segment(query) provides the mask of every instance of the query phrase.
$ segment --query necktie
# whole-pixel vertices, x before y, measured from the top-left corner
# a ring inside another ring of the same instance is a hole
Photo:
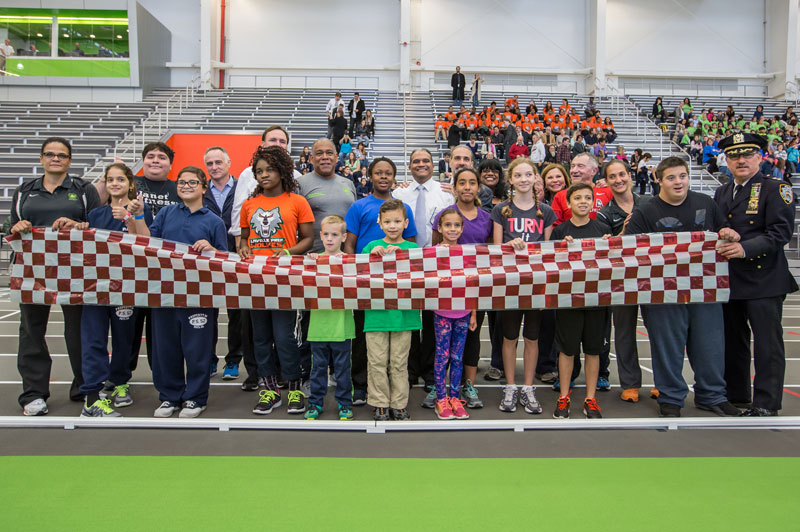
[[[735,198],[738,193],[743,189],[743,185],[739,184],[737,184],[734,189],[734,192],[733,197]]]
[[[426,188],[422,185],[417,185],[417,198],[414,215],[417,232],[416,242],[421,247],[426,246],[428,239],[427,233],[426,198]]]

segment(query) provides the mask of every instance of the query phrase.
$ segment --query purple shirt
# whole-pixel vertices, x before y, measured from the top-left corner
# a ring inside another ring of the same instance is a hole
[[[490,214],[481,208],[477,208],[477,216],[471,220],[467,219],[459,209],[456,204],[446,207],[455,209],[463,215],[464,223],[462,234],[458,240],[458,244],[484,244],[489,241],[492,234],[493,227]],[[434,217],[433,228],[438,230],[439,224],[439,219],[444,209]]]

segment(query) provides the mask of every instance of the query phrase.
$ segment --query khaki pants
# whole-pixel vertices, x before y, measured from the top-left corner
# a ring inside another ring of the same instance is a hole
[[[411,331],[370,331],[365,333],[367,349],[368,367],[368,403],[375,407],[389,407],[395,409],[407,408],[409,391],[408,370],[408,359],[411,341]]]

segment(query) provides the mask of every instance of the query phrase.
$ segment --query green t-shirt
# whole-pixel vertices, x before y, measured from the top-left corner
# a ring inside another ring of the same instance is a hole
[[[310,313],[310,320],[307,338],[309,342],[342,342],[355,337],[355,326],[352,310],[312,310]]]
[[[403,331],[418,330],[422,328],[420,310],[366,310],[364,318],[364,331]],[[370,253],[374,248],[379,247],[387,248],[390,245],[394,245],[401,249],[411,249],[420,247],[415,243],[407,241],[397,244],[387,244],[383,239],[370,242],[363,248],[362,253]]]

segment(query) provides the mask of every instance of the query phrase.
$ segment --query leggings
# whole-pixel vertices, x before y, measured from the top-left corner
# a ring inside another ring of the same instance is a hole
[[[450,397],[458,397],[463,367],[462,359],[465,342],[469,324],[470,315],[459,318],[450,318],[434,314],[434,325],[436,345],[434,367],[434,375],[436,391],[438,400],[448,397],[446,382],[448,362],[450,367]]]

